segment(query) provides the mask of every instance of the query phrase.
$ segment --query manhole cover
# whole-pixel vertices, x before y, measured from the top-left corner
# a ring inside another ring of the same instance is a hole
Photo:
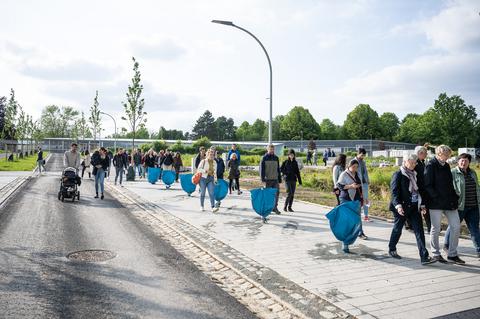
[[[116,255],[114,252],[106,250],[83,250],[85,251],[81,251],[73,252],[67,255],[67,258],[74,261],[89,262],[99,262],[108,260],[112,259],[116,257]]]

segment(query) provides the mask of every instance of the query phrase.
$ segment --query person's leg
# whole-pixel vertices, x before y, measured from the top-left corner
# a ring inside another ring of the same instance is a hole
[[[123,168],[121,168],[120,171],[120,185],[122,185],[123,178],[124,172]]]
[[[457,250],[459,240],[460,230],[460,222],[459,215],[457,210],[449,210],[444,212],[448,220],[448,224],[451,229],[450,230],[450,236],[448,244],[448,257],[454,257],[458,255]]]
[[[407,217],[413,230],[415,234],[418,249],[421,260],[424,260],[428,258],[428,252],[426,248],[422,217],[420,212],[418,210],[415,206],[409,213]]]
[[[402,229],[404,225],[406,219],[403,215],[402,217],[398,212],[393,212],[394,216],[394,222],[389,242],[389,251],[396,251],[396,245],[397,245],[402,233]]]
[[[470,234],[474,247],[476,250],[477,254],[480,254],[480,241],[479,218],[479,210],[478,206],[474,208],[469,208],[464,211],[464,215],[467,227],[468,227]]]
[[[229,193],[231,194],[232,193],[233,183],[233,179],[229,179]]]
[[[448,225],[445,233],[444,244],[444,249],[448,251],[450,238],[451,229],[450,225]],[[458,211],[458,212],[460,223],[464,220],[465,215],[465,211]]]
[[[291,191],[290,187],[290,183],[289,181],[285,181],[285,186],[287,195],[285,201],[284,207],[284,211],[287,211],[288,206],[290,201]]]
[[[364,216],[367,220],[369,216],[369,209],[366,203],[369,197],[368,194],[369,189],[369,185],[367,184],[362,184],[362,191],[364,202],[363,208]]]
[[[82,167],[82,171],[81,176],[83,180],[85,170],[86,168],[86,166],[84,166]]]
[[[430,214],[429,209],[427,209],[425,214],[423,216],[425,220],[427,231],[429,235],[431,231],[431,225]]]
[[[119,177],[119,173],[120,173],[118,168],[115,168],[115,179],[114,183],[116,186],[118,178]]]
[[[278,203],[280,190],[279,187],[279,182],[276,180],[273,185],[274,189],[275,187],[277,191],[276,190],[275,203],[274,210],[278,210]]]
[[[101,175],[104,173],[99,171],[101,170],[97,170],[95,177],[95,185],[96,197],[98,197],[99,187],[99,183],[100,175]]]
[[[430,212],[431,225],[430,240],[430,244],[433,256],[439,256],[441,255],[440,250],[439,240],[439,236],[441,229],[441,224],[442,210],[435,210],[431,209]]]
[[[237,190],[237,193],[240,195],[242,193],[240,189],[239,177],[237,177],[236,179],[235,177],[235,182]]]
[[[297,188],[297,183],[296,181],[292,181],[291,183],[290,181],[290,187],[289,185],[290,191],[290,198],[288,202],[288,208],[291,209],[292,209],[293,201],[294,196],[295,198],[295,191]]]
[[[206,189],[206,179],[202,177],[199,184],[200,186],[200,202],[202,209],[204,206],[205,197]]]
[[[211,204],[211,208],[214,208],[215,206],[215,202],[214,187],[215,189],[214,179],[213,177],[209,177],[207,181],[207,186],[210,202]]]
[[[100,181],[100,189],[101,195],[101,199],[103,199],[104,193],[104,185],[105,175],[103,170],[101,170],[100,178],[99,183]]]

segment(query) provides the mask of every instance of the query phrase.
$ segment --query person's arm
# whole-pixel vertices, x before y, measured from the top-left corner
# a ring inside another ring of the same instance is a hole
[[[64,158],[63,163],[65,168],[68,167],[68,157],[67,153],[68,151],[64,153]]]
[[[302,183],[300,171],[298,166],[298,162],[295,166],[297,176],[298,180],[298,182],[301,186],[302,184]]]
[[[368,169],[367,168],[366,162],[364,159],[364,174],[365,182],[366,184],[370,184],[369,181]]]
[[[280,168],[279,158],[277,157],[276,156],[277,168],[278,182],[281,183],[282,181],[282,177],[281,173]]]
[[[390,188],[391,188],[391,200],[393,205],[398,212],[399,208],[403,209],[402,205],[401,196],[401,173],[397,170],[392,177]]]
[[[282,174],[286,174],[285,171],[286,161],[285,159],[282,163],[280,170]]]
[[[240,153],[237,149],[236,154],[237,152],[237,158],[238,164],[240,167]]]
[[[264,182],[265,182],[265,155],[262,159],[261,164],[261,181]]]
[[[425,180],[424,178],[425,184],[425,190],[429,196],[429,200],[434,200],[438,198],[438,194],[435,188],[435,176],[434,169],[433,165],[427,165],[425,175]]]

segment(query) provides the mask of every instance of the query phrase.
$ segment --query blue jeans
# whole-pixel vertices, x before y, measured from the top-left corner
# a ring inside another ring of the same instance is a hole
[[[120,180],[120,185],[122,184],[124,171],[123,167],[119,167],[118,169],[116,166],[115,171],[116,169],[115,184],[117,184],[118,177]]]
[[[136,164],[134,167],[135,171],[139,173],[138,174],[139,177],[142,176],[142,166],[140,164]]]
[[[100,185],[100,191],[103,195],[104,191],[104,187],[105,171],[102,169],[104,168],[98,168],[96,172],[95,179],[95,188],[97,195],[99,191],[98,190]]]
[[[209,176],[206,178],[202,177],[200,180],[200,193],[201,191],[200,199],[201,207],[204,207],[204,203],[205,199],[206,191],[208,188],[209,197],[212,209],[213,208],[215,207],[214,189],[215,187],[214,181],[214,177],[213,176]]]
[[[358,235],[364,235],[361,219],[360,221],[360,234]],[[340,205],[349,201],[344,198],[340,197]],[[343,244],[343,249],[347,251],[349,246],[344,243]],[[358,209],[357,213],[361,218],[361,208],[359,205],[359,211]]]
[[[367,217],[368,217],[368,213],[369,209],[367,205],[366,206],[367,199],[368,201],[368,196],[369,184],[364,183],[363,185],[362,183],[362,191],[364,202],[363,208],[364,216]]]
[[[472,241],[477,253],[480,253],[480,241],[479,218],[479,206],[475,207],[470,207],[466,208],[462,211],[458,211],[459,214],[460,224],[464,219],[469,230]],[[445,239],[446,247],[448,248],[449,239],[450,235],[450,227],[448,227],[445,234]]]
[[[421,260],[427,259],[429,254],[426,248],[424,232],[422,219],[421,214],[418,209],[418,205],[415,204],[411,206],[405,207],[404,212],[405,216],[402,216],[396,211],[393,212],[394,216],[394,223],[390,238],[389,245],[389,251],[396,251],[396,246],[398,243],[402,233],[402,229],[404,225],[406,220],[408,220],[415,234],[418,249]]]

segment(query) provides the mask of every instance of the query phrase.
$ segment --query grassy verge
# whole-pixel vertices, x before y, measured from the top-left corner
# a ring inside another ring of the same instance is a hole
[[[4,159],[0,160],[0,171],[30,171],[34,169],[37,164],[36,162],[37,158],[36,154],[28,157],[26,157],[22,159],[16,159],[12,162],[10,162]],[[48,154],[47,152],[44,152],[44,158],[46,158]]]

